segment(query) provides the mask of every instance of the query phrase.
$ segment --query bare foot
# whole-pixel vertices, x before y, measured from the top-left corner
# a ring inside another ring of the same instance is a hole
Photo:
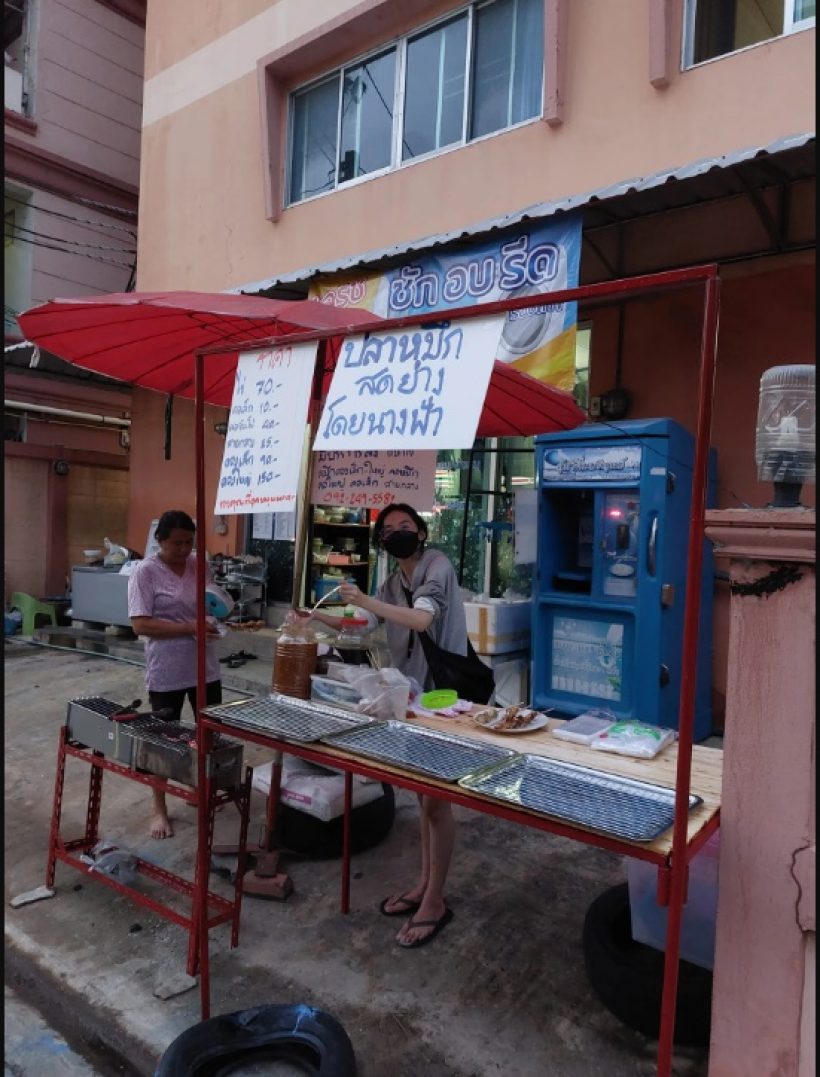
[[[153,838],[158,839],[168,838],[173,836],[173,828],[170,820],[166,814],[157,814],[152,821],[150,834]]]

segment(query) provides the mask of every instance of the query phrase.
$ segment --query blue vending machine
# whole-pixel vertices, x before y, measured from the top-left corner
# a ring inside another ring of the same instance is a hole
[[[606,707],[617,716],[673,728],[678,726],[687,550],[695,440],[682,426],[666,418],[586,425],[570,431],[536,437],[538,504],[536,577],[533,597],[532,664],[533,707],[572,716],[594,707]],[[694,736],[699,741],[711,734],[711,664],[713,567],[711,545],[705,541],[699,631]],[[714,504],[715,460],[710,452],[707,504]]]

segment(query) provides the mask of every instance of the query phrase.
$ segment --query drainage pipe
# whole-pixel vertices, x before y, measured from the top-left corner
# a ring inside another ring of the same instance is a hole
[[[81,412],[72,410],[14,400],[5,399],[4,408],[79,420],[89,421],[104,425],[113,426],[123,429],[128,429],[131,425],[131,420],[98,414]]]

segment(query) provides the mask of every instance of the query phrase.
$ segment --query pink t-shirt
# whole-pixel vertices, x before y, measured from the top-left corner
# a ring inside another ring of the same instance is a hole
[[[184,574],[180,577],[156,555],[141,561],[130,575],[128,586],[128,617],[153,617],[177,623],[196,620],[196,554],[191,554],[187,560]],[[144,637],[146,662],[146,684],[149,691],[167,692],[196,686],[196,641],[194,636],[166,639],[155,639]],[[206,642],[206,679],[209,683],[220,679],[219,659],[213,641]],[[210,582],[210,573],[206,565],[206,581]]]

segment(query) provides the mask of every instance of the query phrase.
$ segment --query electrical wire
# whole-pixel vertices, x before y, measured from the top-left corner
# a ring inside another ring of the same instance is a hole
[[[137,254],[136,248],[111,247],[107,246],[85,243],[81,241],[68,239],[60,236],[56,236],[36,231],[17,224],[12,224],[12,228],[14,232],[24,232],[41,239],[49,240],[49,241],[69,244],[93,250],[107,251],[116,252],[124,254]]]
[[[33,211],[39,213],[47,214],[76,223],[84,224],[103,229],[123,231],[136,238],[136,229],[127,226],[81,218],[36,205],[30,201],[18,198],[8,192],[4,192],[4,200],[13,202]]]
[[[34,246],[52,250],[63,253],[96,261],[108,265],[130,270],[132,267],[130,263],[126,263],[80,251],[73,251],[55,245],[42,242],[42,241],[29,239],[23,236],[17,236],[14,242],[23,242]]]

